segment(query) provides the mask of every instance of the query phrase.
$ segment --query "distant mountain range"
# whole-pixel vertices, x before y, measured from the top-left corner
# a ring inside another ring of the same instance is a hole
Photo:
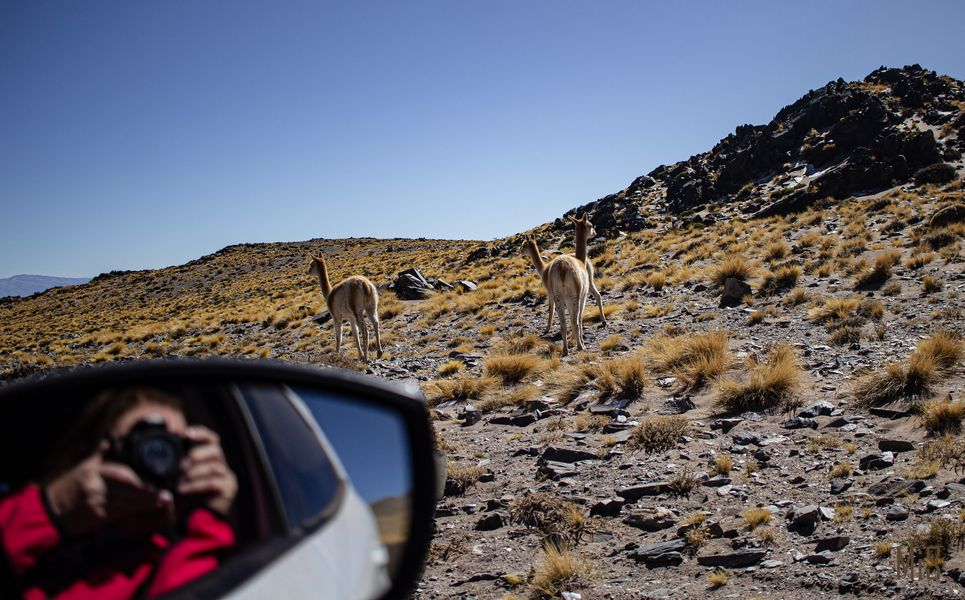
[[[62,286],[79,285],[89,282],[91,278],[72,278],[37,275],[17,275],[7,278],[0,278],[0,297],[11,296],[27,296],[55,287]]]

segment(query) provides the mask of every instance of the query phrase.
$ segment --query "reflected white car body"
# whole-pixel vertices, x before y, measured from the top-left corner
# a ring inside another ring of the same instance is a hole
[[[311,427],[318,441],[344,484],[342,497],[336,513],[318,529],[227,596],[234,600],[309,598],[320,600],[371,600],[384,594],[392,585],[388,572],[389,554],[381,541],[379,529],[373,511],[354,488],[337,454],[305,405],[291,390],[286,389],[286,397]]]

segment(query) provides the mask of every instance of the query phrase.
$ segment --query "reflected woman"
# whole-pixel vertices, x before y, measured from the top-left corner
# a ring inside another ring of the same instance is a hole
[[[201,426],[189,426],[181,401],[152,388],[128,388],[106,392],[95,399],[54,451],[52,464],[39,484],[30,485],[0,500],[0,540],[8,574],[22,599],[59,599],[156,597],[180,587],[216,569],[226,553],[232,549],[236,539],[227,518],[237,492],[237,479],[227,464],[216,432]],[[118,457],[117,446],[146,424],[183,444],[184,452],[168,488],[149,482],[143,474]]]

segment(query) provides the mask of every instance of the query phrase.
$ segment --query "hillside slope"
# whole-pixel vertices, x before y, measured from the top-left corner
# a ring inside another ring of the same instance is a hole
[[[313,319],[325,310],[317,284],[307,273],[309,251],[328,255],[334,279],[359,272],[384,285],[412,266],[434,279],[476,281],[475,291],[440,291],[422,300],[404,301],[382,290],[384,358],[367,367],[374,375],[422,381],[450,469],[430,562],[416,598],[558,596],[560,591],[580,591],[584,598],[699,597],[716,584],[735,597],[812,598],[848,594],[877,597],[957,597],[963,553],[951,544],[965,502],[962,375],[965,206],[961,153],[965,115],[961,82],[912,67],[877,71],[860,83],[834,82],[785,108],[767,126],[743,126],[709,152],[649,173],[621,191],[572,212],[588,212],[601,234],[590,250],[610,325],[602,329],[592,302],[585,315],[587,352],[561,358],[558,329],[543,336],[547,307],[539,278],[519,252],[520,235],[492,243],[428,240],[332,240],[235,246],[177,268],[101,276],[89,284],[0,303],[0,368],[7,379],[52,366],[169,355],[262,357],[360,368],[352,348],[336,358],[331,325]],[[893,544],[942,545],[945,572],[939,585],[899,580],[894,569]],[[547,257],[573,250],[572,227],[562,220],[532,229]],[[547,540],[563,548],[562,558],[545,553]]]

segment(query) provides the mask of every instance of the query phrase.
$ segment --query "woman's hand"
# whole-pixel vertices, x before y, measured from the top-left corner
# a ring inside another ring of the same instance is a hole
[[[103,441],[97,450],[84,460],[49,483],[45,489],[48,505],[67,535],[81,535],[92,532],[107,524],[124,521],[139,515],[163,513],[173,508],[173,496],[166,490],[159,491],[146,485],[131,468],[123,464],[104,460],[104,454],[109,448],[108,441]]]
[[[193,426],[188,428],[184,436],[195,443],[181,463],[181,476],[177,490],[180,495],[187,495],[205,494],[209,496],[206,505],[212,510],[223,515],[227,515],[233,503],[238,488],[236,476],[227,465],[218,435],[214,432],[202,426]]]

